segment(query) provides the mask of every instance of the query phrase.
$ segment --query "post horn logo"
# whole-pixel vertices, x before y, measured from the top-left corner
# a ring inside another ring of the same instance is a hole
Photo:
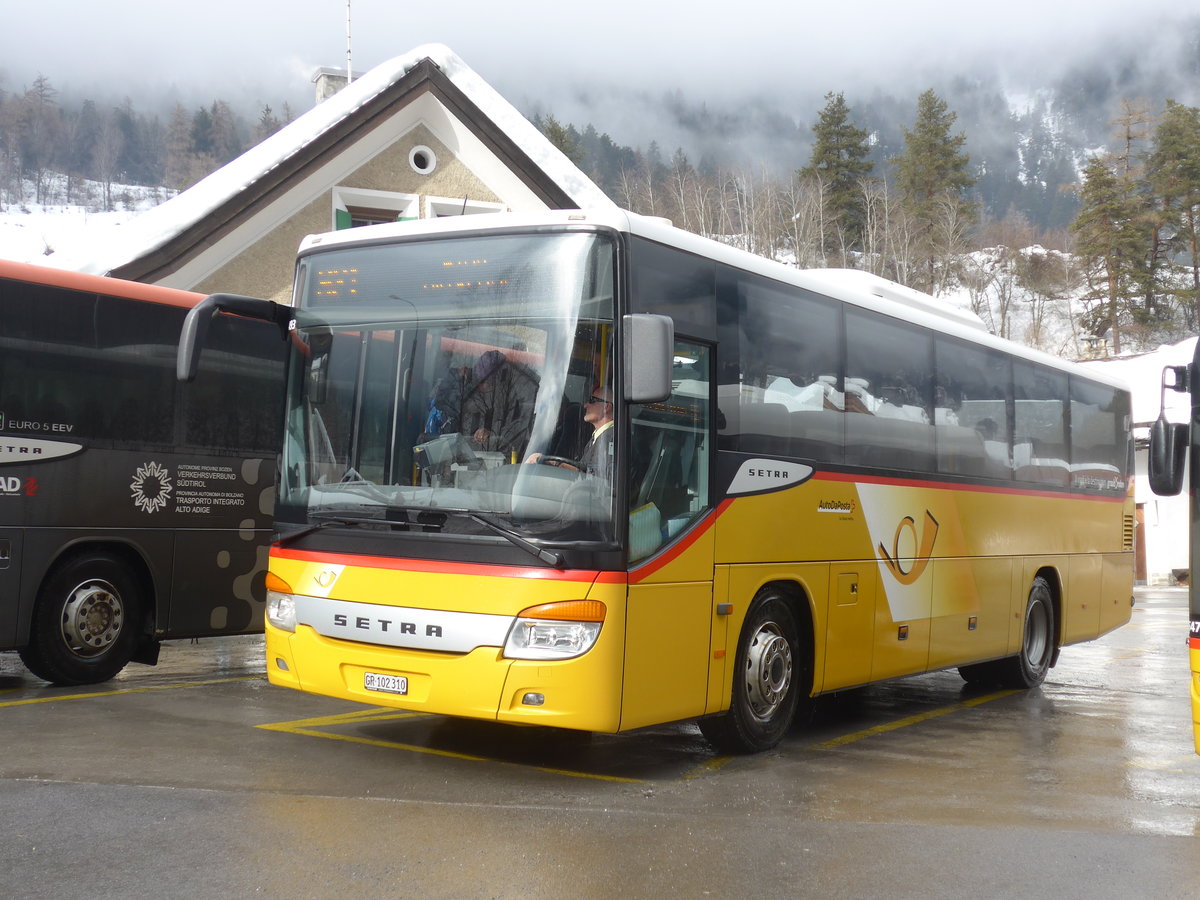
[[[912,516],[905,516],[898,525],[894,537],[892,551],[890,555],[882,543],[878,545],[879,554],[890,572],[903,585],[910,585],[920,578],[929,564],[939,527],[939,523],[930,512],[926,510],[923,530],[918,539],[915,521]],[[914,546],[918,546],[918,551],[906,568],[906,560],[902,559],[900,552],[900,544],[902,536],[905,531],[911,531]]]

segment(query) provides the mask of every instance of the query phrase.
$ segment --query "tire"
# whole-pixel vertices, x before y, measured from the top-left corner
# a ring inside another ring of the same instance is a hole
[[[1021,648],[1017,655],[998,661],[997,679],[1002,686],[1017,689],[1026,689],[1038,686],[1044,682],[1053,661],[1057,635],[1053,595],[1049,582],[1043,576],[1037,576],[1033,580],[1025,609]]]
[[[794,718],[808,665],[802,657],[796,617],[787,601],[776,592],[760,594],[752,604],[741,632],[736,658],[730,709],[726,713],[700,720],[699,725],[702,733],[715,748],[724,752],[741,753],[759,752],[776,746],[786,733]]]
[[[143,616],[144,605],[137,579],[116,559],[101,553],[92,553],[71,558],[54,570],[44,582],[37,597],[28,645],[20,650],[20,657],[28,669],[40,678],[61,685],[79,685],[103,682],[119,673],[133,657]]]
[[[976,685],[980,686],[993,684],[999,681],[1001,676],[1001,668],[1005,660],[993,660],[988,662],[967,665],[958,667],[958,672],[964,681],[971,685]]]
[[[1017,655],[991,661],[958,667],[958,673],[969,685],[993,685],[1020,690],[1036,687],[1044,682],[1054,659],[1057,631],[1052,589],[1044,576],[1037,576],[1032,583],[1023,618],[1022,645]]]

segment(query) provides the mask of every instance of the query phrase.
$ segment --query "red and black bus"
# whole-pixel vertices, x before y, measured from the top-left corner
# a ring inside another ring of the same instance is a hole
[[[59,684],[95,683],[111,678],[130,661],[155,663],[163,639],[262,632],[266,557],[272,521],[276,458],[282,418],[282,341],[263,338],[270,325],[230,316],[218,316],[210,329],[207,353],[196,381],[185,385],[174,379],[175,352],[184,316],[203,296],[178,290],[10,262],[0,262],[0,650],[17,650],[26,666],[37,676]]]

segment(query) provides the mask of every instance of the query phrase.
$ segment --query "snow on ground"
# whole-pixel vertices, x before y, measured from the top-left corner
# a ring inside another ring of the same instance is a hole
[[[51,176],[44,189],[44,196],[52,198],[50,203],[40,204],[26,201],[14,202],[0,196],[0,259],[64,268],[62,260],[86,251],[90,245],[109,238],[112,233],[140,213],[159,205],[176,192],[164,188],[114,184],[110,189],[116,210],[100,211],[101,186],[94,182],[76,183],[72,194],[92,198],[87,204],[65,202],[68,194],[66,180],[63,176]],[[34,195],[33,184],[27,182],[23,187],[26,198]]]
[[[56,263],[53,255],[66,248],[84,247],[99,234],[121,225],[136,215],[136,211],[93,212],[79,206],[38,206],[30,204],[23,208],[11,207],[0,213],[0,258],[41,265],[52,266]]]

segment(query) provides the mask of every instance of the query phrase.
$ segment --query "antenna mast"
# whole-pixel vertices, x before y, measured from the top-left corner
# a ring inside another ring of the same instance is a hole
[[[351,0],[346,0],[346,34],[347,86],[352,80],[351,49]]]

